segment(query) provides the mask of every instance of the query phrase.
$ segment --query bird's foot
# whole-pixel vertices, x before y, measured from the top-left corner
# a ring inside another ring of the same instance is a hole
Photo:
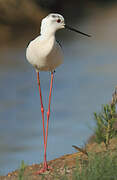
[[[49,171],[52,171],[52,167],[48,166],[46,162],[44,163],[44,167],[38,171],[34,173],[36,174],[34,175],[39,175],[45,173]]]

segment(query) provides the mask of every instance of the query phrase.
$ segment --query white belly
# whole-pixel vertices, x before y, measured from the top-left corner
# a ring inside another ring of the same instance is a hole
[[[63,54],[61,49],[58,43],[54,42],[56,41],[53,42],[53,38],[51,41],[51,39],[46,42],[40,41],[42,42],[40,42],[36,40],[32,41],[29,45],[27,49],[26,54],[27,59],[29,62],[30,63],[35,67],[37,71],[51,71],[55,70],[58,66],[62,64],[63,60]]]

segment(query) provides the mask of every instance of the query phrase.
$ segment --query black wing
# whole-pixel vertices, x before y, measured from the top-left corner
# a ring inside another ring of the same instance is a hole
[[[57,40],[56,41],[59,45],[61,47],[62,49],[62,47],[61,43]]]

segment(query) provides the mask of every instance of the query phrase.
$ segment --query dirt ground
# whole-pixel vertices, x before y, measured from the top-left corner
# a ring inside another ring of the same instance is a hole
[[[88,161],[88,157],[85,153],[85,152],[76,152],[76,153],[65,155],[59,158],[49,161],[48,160],[48,164],[52,169],[40,175],[38,175],[34,174],[41,169],[43,165],[44,164],[34,164],[30,166],[27,166],[24,171],[24,180],[43,180],[41,179],[48,180],[58,180],[60,176],[66,174],[70,180],[73,172],[76,168],[76,163],[82,161]],[[99,153],[106,152],[107,150],[104,143],[99,144],[95,143],[88,143],[85,148],[85,149],[87,153],[92,152]],[[16,170],[16,171],[9,173],[6,176],[2,176],[1,175],[0,180],[19,180],[19,170]],[[108,148],[108,150],[112,151],[116,150],[117,146],[117,138],[113,138],[110,142],[110,144]],[[82,149],[80,150],[82,151]]]

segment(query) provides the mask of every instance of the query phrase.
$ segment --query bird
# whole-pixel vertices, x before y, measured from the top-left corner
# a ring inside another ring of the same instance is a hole
[[[40,174],[43,173],[48,170],[51,170],[52,168],[48,166],[47,161],[46,155],[47,149],[48,128],[48,127],[50,115],[50,109],[51,99],[52,89],[53,85],[54,73],[57,67],[63,64],[63,53],[62,49],[60,45],[57,41],[55,37],[56,30],[57,31],[61,29],[67,29],[73,31],[74,31],[88,37],[90,37],[91,36],[78,30],[74,28],[67,25],[63,16],[57,13],[50,13],[50,14],[42,19],[41,24],[40,31],[40,35],[30,42],[26,50],[26,57],[29,63],[35,68],[37,75],[37,81],[39,89],[40,100],[41,108],[42,119],[43,129],[44,152],[44,157],[43,168],[36,172],[36,174]],[[45,128],[44,109],[42,98],[42,95],[40,81],[40,72],[42,71],[47,71],[51,72],[50,90],[49,95],[49,101],[48,105],[47,118],[46,126]]]

